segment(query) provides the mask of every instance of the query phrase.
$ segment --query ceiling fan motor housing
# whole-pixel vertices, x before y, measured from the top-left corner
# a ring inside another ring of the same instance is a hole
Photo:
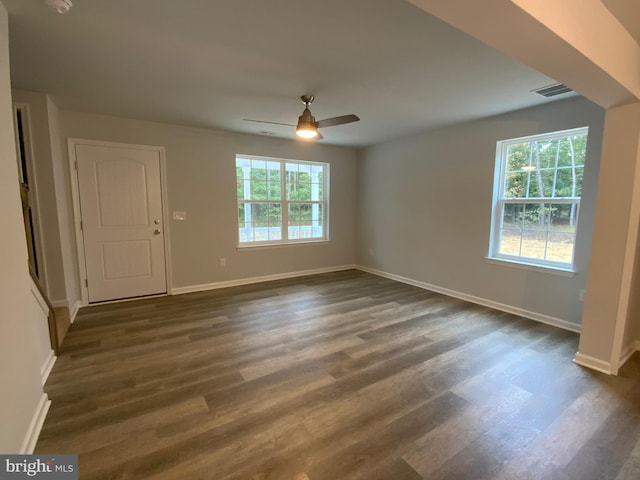
[[[298,128],[304,127],[308,127],[312,128],[315,127],[316,122],[315,118],[311,113],[308,107],[307,106],[300,117],[299,115],[298,124]]]

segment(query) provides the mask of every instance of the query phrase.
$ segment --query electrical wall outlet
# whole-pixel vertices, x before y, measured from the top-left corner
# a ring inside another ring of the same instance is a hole
[[[226,258],[222,257],[219,259],[219,263],[220,267],[226,267]]]
[[[579,294],[579,301],[583,302],[585,297],[586,291],[585,289],[580,289]]]

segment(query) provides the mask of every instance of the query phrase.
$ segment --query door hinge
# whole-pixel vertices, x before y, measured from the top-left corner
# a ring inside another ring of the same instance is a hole
[[[78,162],[76,161],[74,162],[75,170],[78,170]]]
[[[81,219],[79,225],[80,226],[80,230],[83,230],[83,222]]]
[[[85,285],[88,289],[88,280],[89,279],[85,278]]]

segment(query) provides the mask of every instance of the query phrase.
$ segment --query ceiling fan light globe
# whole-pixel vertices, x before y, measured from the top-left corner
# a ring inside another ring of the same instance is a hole
[[[62,14],[67,13],[73,5],[72,0],[45,0],[45,4],[57,13]]]
[[[315,138],[318,134],[317,130],[313,127],[298,127],[296,130],[296,134],[300,137],[302,138],[309,139]]]
[[[305,118],[304,115],[299,118],[296,129],[296,133],[299,137],[307,139],[311,139],[317,137],[318,133],[316,125],[314,124],[315,120],[311,115],[309,115],[310,119]]]

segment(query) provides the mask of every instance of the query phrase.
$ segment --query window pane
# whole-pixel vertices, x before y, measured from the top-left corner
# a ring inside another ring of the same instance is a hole
[[[303,238],[301,228],[301,205],[297,204],[290,204],[288,210],[288,235],[290,239],[298,239]]]
[[[270,174],[275,173],[279,175],[280,169],[280,164],[279,162],[267,161],[266,164],[267,169],[269,173]]]
[[[545,257],[546,239],[547,231],[524,229],[522,233],[522,245],[521,256],[538,259],[544,259]]]
[[[534,157],[535,159],[533,163],[539,169],[551,168],[555,169],[556,156],[558,145],[558,139],[553,139],[549,140],[546,140],[535,142],[537,147],[534,150]]]
[[[298,191],[297,182],[298,175],[297,170],[297,165],[287,164],[286,177],[286,200],[297,200],[297,189]],[[293,169],[295,166],[295,170]]]
[[[537,169],[529,173],[530,174],[529,191],[528,198],[542,198],[551,196],[551,188],[545,188],[546,187],[543,176],[543,171]],[[552,186],[553,178],[553,173],[552,171],[551,183],[550,187]]]
[[[267,216],[268,222],[268,240],[280,240],[282,236],[282,227],[281,229],[282,221],[282,208],[281,204],[274,203],[270,203],[268,206]]]
[[[551,221],[550,230],[555,231],[568,232],[575,233],[578,210],[578,204],[551,204]]]
[[[289,225],[296,225],[299,223],[300,217],[300,209],[298,204],[290,204],[288,207],[288,219]]]
[[[268,200],[267,189],[267,183],[265,182],[251,181],[251,200]]]
[[[573,259],[573,253],[575,237],[574,233],[567,233],[551,231],[548,238],[546,259],[552,261],[571,263]]]
[[[313,227],[323,226],[324,222],[324,209],[322,204],[313,204],[311,209],[312,213],[311,219]]]
[[[280,164],[276,162],[267,162],[267,191],[268,199],[273,200],[281,200],[281,183]]]
[[[540,170],[536,174],[537,176],[536,181],[540,183],[541,187],[541,193],[540,197],[551,197],[553,194],[553,189],[555,173],[555,169],[550,169],[546,170]]]
[[[548,204],[526,204],[524,207],[524,227],[531,229],[547,229],[550,209]]]
[[[290,200],[303,201],[311,201],[311,185],[309,182],[299,181],[295,185],[295,190]],[[300,175],[299,179],[302,177]]]
[[[311,170],[311,165],[309,164],[299,164],[298,167],[299,173],[300,171],[301,178],[305,179],[306,177],[307,182],[310,178]]]
[[[521,240],[521,236],[522,230],[513,228],[502,228],[501,233],[500,248],[499,253],[509,255],[520,256]]]
[[[287,163],[287,200],[298,201],[312,201],[311,186],[311,166],[302,164],[298,165]]]
[[[266,171],[266,161],[262,160],[257,160],[253,159],[255,160],[251,160],[251,163],[252,173],[258,172],[262,172],[262,175],[264,175]]]
[[[583,167],[578,167],[574,168],[568,167],[570,168],[558,168],[557,173],[556,188],[555,197],[577,197],[581,196],[581,190],[583,174]]]
[[[240,243],[253,242],[253,231],[254,230],[249,227],[243,227],[239,228],[239,241]]]
[[[509,203],[504,205],[503,218],[503,227],[512,227],[521,228],[523,224],[524,209],[524,205],[518,204]]]
[[[240,242],[277,240],[281,239],[281,204],[273,203],[241,203],[239,206],[238,222],[239,220],[239,234]]]
[[[268,241],[268,219],[267,211],[268,209],[267,204],[250,204],[251,212],[252,224],[254,239],[254,241]]]
[[[312,176],[312,180],[313,182],[318,184],[318,198],[313,200],[320,201],[324,201],[324,167],[315,167],[317,170],[317,178]]]
[[[560,141],[559,163],[559,167],[569,167],[573,165],[578,166],[583,166],[586,150],[586,135],[581,135],[577,136],[570,136],[565,138]]]
[[[250,182],[250,199],[255,200],[265,200],[268,198],[267,191],[267,177],[266,162],[253,160],[251,161]]]
[[[238,224],[241,228],[244,224],[245,214],[245,203],[241,203],[240,205],[239,203],[238,214]]]
[[[526,196],[528,173],[526,172],[516,172],[514,173],[508,173],[505,178],[505,183],[504,198],[523,198]]]
[[[281,200],[281,185],[279,181],[275,181],[273,182],[269,182],[268,185],[268,199],[271,200]]]
[[[289,211],[288,230],[289,238],[293,239],[312,238],[324,238],[324,206],[321,204],[289,204]]]
[[[238,214],[239,238],[241,243],[246,242],[250,242],[254,241],[253,230],[251,223],[251,208],[250,204],[244,203],[239,203]]]
[[[323,191],[322,187],[323,187],[321,183],[311,183],[310,188],[311,192],[311,196],[310,200],[315,201],[322,201],[323,199]]]
[[[576,168],[576,178],[575,185],[576,187],[574,192],[573,197],[581,197],[581,194],[583,178],[584,168],[582,167],[580,168]]]
[[[506,171],[509,172],[521,171],[522,167],[529,164],[530,152],[529,143],[520,143],[518,144],[512,144],[507,146],[507,156]]]
[[[262,203],[255,203],[251,205],[251,212],[252,222],[254,226],[259,227],[263,227],[268,226],[271,220],[273,219],[277,221],[277,217],[273,217],[279,212],[275,212],[271,209],[274,204]]]
[[[237,166],[236,169],[237,191],[237,198],[239,199],[243,199],[244,197],[244,187],[243,170],[242,168]]]

